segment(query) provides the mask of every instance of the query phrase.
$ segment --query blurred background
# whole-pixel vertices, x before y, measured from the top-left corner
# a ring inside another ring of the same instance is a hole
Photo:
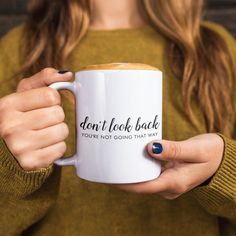
[[[223,25],[236,37],[236,0],[205,0],[206,6],[205,19],[217,22]],[[25,16],[27,12],[26,11],[26,6],[27,0],[0,0],[0,36],[4,35],[7,31],[16,25],[24,21]],[[192,0],[197,1],[199,0]]]

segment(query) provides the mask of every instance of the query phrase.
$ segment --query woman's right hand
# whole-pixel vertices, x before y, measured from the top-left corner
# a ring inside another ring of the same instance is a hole
[[[47,167],[57,159],[61,157],[66,150],[65,140],[69,133],[68,127],[64,122],[65,115],[60,103],[60,96],[57,91],[47,86],[54,82],[65,81],[72,79],[72,73],[59,74],[57,70],[48,67],[32,77],[24,79],[20,82],[17,88],[17,92],[6,96],[0,99],[0,137],[3,138],[8,148],[15,157],[23,169],[29,171]]]

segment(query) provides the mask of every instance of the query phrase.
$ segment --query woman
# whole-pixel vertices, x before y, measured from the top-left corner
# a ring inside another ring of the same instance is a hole
[[[0,71],[1,89],[0,112],[0,134],[1,138],[0,159],[0,190],[1,194],[0,207],[0,231],[2,235],[113,235],[171,235],[212,236],[221,235],[228,236],[236,234],[236,142],[232,139],[236,132],[235,127],[235,67],[236,46],[233,37],[220,26],[201,21],[202,1],[184,0],[179,1],[123,0],[76,0],[52,1],[31,0],[28,20],[25,25],[16,28],[1,39]],[[69,167],[61,169],[51,164],[65,153],[70,156],[74,151],[74,129],[73,104],[68,94],[63,94],[62,101],[65,113],[60,105],[61,101],[59,94],[46,86],[57,81],[66,81],[72,79],[72,73],[57,68],[69,68],[72,72],[85,65],[115,62],[122,61],[145,63],[160,68],[164,73],[164,104],[163,125],[164,141],[147,143],[147,152],[155,159],[167,161],[159,178],[150,182],[112,187],[83,181],[76,176],[73,168]]]

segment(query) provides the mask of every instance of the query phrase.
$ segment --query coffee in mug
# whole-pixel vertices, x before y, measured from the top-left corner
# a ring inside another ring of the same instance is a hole
[[[160,140],[162,137],[162,72],[156,68],[145,64],[129,63],[114,63],[110,64],[94,65],[85,67],[76,73],[74,82],[58,82],[49,86],[58,90],[65,89],[70,90],[75,96],[77,136],[76,146],[77,151],[75,155],[69,158],[62,158],[54,162],[60,166],[68,165],[74,165],[78,176],[86,180],[96,182],[117,184],[142,182],[151,180],[157,178],[160,174],[161,168],[160,163],[149,156],[146,151],[146,145],[153,140]]]

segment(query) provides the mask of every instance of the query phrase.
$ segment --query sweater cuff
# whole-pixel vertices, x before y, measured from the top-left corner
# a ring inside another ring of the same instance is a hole
[[[0,175],[1,177],[0,192],[5,193],[10,193],[13,191],[18,195],[26,195],[38,189],[51,174],[53,170],[53,163],[48,167],[33,171],[27,171],[22,168],[9,150],[7,146],[4,141],[0,138]],[[12,187],[14,184],[14,190]]]
[[[217,171],[211,179],[211,180],[207,185],[195,188],[193,191],[194,195],[200,203],[202,205],[206,207],[211,211],[217,206],[223,207],[229,200],[234,200],[236,197],[236,141],[228,138],[221,134],[217,134],[222,138],[224,142],[224,150],[223,159],[220,166]]]

